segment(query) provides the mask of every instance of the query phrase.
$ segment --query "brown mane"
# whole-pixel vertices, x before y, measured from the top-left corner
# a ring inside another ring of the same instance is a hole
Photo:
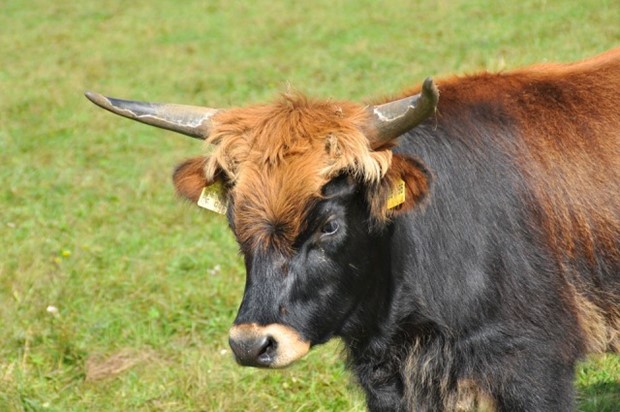
[[[390,150],[373,151],[369,146],[367,136],[368,114],[363,106],[348,102],[322,101],[313,101],[299,94],[284,94],[273,104],[224,111],[214,118],[214,129],[206,143],[215,145],[206,165],[206,177],[210,182],[222,171],[231,184],[231,195],[234,200],[234,225],[242,243],[249,242],[254,245],[268,241],[284,246],[290,244],[299,232],[305,216],[304,210],[312,200],[320,198],[323,184],[345,170],[361,181],[377,184],[386,173],[390,165],[392,154]]]

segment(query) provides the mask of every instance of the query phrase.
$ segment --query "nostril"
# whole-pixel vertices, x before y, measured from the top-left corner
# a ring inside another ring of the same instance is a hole
[[[277,350],[277,341],[271,336],[266,336],[263,341],[262,346],[258,354],[257,359],[258,363],[266,366],[272,363]]]
[[[269,367],[277,357],[277,352],[278,342],[272,335],[263,335],[261,336],[251,336],[243,338],[233,337],[229,339],[230,346],[238,363],[247,366],[254,366]]]

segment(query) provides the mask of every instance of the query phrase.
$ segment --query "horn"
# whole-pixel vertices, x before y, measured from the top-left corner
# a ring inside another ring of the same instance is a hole
[[[381,146],[396,138],[410,130],[419,124],[435,112],[437,105],[439,96],[439,92],[431,77],[424,81],[421,93],[413,96],[380,105],[370,107],[369,110],[373,117],[374,128],[377,132],[376,137],[370,141],[371,148],[376,148]]]
[[[186,105],[155,103],[125,100],[107,97],[93,92],[88,91],[84,94],[90,101],[99,106],[114,113],[140,122],[187,135],[196,138],[204,140],[208,137],[212,125],[211,118],[219,110],[217,109]]]

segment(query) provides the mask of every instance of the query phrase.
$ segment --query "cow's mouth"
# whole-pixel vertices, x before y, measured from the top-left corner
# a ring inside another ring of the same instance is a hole
[[[233,325],[229,335],[229,343],[237,361],[240,365],[247,366],[271,368],[282,368],[291,364],[305,355],[310,350],[310,342],[304,340],[296,330],[281,324],[271,324],[264,326],[260,326],[254,323]]]

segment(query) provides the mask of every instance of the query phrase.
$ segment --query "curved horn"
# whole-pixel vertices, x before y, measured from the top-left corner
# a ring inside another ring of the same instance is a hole
[[[188,105],[168,104],[123,100],[114,98],[106,97],[94,92],[86,91],[85,95],[90,101],[101,107],[114,113],[140,122],[187,135],[196,138],[205,140],[208,137],[211,126],[211,117],[219,110],[215,109]]]
[[[380,105],[370,107],[369,109],[373,117],[374,126],[377,132],[377,137],[369,142],[372,148],[377,148],[400,136],[422,122],[436,110],[439,96],[439,92],[431,77],[424,81],[421,93],[416,95]]]

